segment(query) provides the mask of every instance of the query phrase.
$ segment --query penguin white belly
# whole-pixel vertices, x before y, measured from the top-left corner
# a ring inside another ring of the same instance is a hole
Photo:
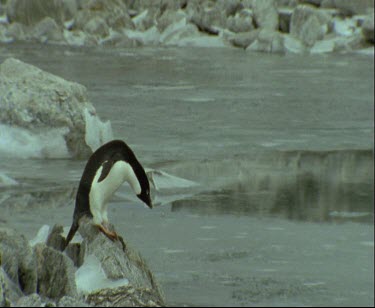
[[[101,166],[97,171],[93,180],[89,196],[90,208],[95,224],[100,224],[103,222],[108,222],[107,211],[107,203],[116,190],[121,186],[124,181],[128,181],[136,193],[140,193],[140,187],[137,179],[135,174],[133,170],[129,164],[123,161],[117,161],[112,167],[109,173],[102,181],[98,182],[99,179],[102,173],[103,167]],[[139,189],[139,192],[135,191]]]

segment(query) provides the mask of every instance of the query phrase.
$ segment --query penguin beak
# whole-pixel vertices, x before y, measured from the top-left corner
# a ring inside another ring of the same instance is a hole
[[[138,194],[138,198],[144,202],[149,208],[153,208],[153,206],[150,195],[149,194],[145,194],[143,193],[139,195]]]

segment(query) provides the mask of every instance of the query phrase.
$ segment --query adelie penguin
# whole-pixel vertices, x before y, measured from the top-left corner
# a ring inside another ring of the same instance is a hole
[[[92,154],[87,163],[80,181],[77,193],[72,225],[66,239],[66,247],[72,239],[78,229],[80,220],[84,215],[93,219],[93,223],[111,240],[122,239],[115,233],[108,229],[109,223],[107,213],[108,201],[118,188],[126,181],[130,186],[139,199],[143,201],[148,207],[152,208],[152,204],[150,194],[150,188],[149,181],[143,167],[139,162],[133,152],[127,144],[120,140],[113,140],[103,145]]]

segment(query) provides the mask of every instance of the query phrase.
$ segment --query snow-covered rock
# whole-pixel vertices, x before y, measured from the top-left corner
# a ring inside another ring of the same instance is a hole
[[[279,22],[278,13],[275,4],[274,0],[252,0],[251,3],[251,7],[253,11],[255,22],[258,28],[277,31],[279,27]]]
[[[294,10],[291,18],[290,29],[290,34],[294,36],[303,42],[306,46],[311,47],[314,45],[317,40],[323,39],[329,28],[331,20],[331,16],[309,5],[298,5]]]
[[[361,14],[366,14],[370,8],[370,10],[374,8],[374,1],[372,0],[323,0],[321,3],[321,7],[326,8],[334,8],[339,10],[342,15],[347,15],[349,16]]]
[[[86,88],[78,83],[67,81],[59,77],[43,71],[36,67],[22,62],[16,59],[9,58],[0,65],[0,133],[1,137],[0,144],[0,152],[10,155],[53,158],[58,157],[86,157],[99,146],[112,138],[112,133],[110,123],[102,123],[97,116],[95,109],[88,99]]]
[[[281,33],[276,31],[264,29],[259,32],[259,33],[256,40],[250,45],[248,46],[246,50],[251,51],[261,52],[276,53],[280,53],[284,52],[283,43],[283,37]]]
[[[65,252],[61,252],[65,239],[62,226],[55,225],[46,238],[46,232],[51,228],[43,226],[33,242],[34,246],[30,247],[24,237],[9,229],[0,229],[0,302],[1,306],[10,305],[16,305],[22,307],[54,306],[63,307],[77,306],[81,307],[90,306],[118,307],[127,306],[165,306],[163,294],[150,269],[137,251],[121,238],[122,242],[118,241],[111,241],[94,227],[90,219],[81,219],[79,231],[82,236],[80,243],[70,243]],[[78,264],[71,257],[77,258],[81,257],[83,261]],[[71,247],[76,247],[74,256]]]

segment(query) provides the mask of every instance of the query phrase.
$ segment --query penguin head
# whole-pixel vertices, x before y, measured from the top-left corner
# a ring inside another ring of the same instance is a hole
[[[137,163],[133,162],[131,166],[133,172],[127,172],[128,174],[126,181],[127,180],[129,184],[133,191],[141,201],[145,203],[149,208],[153,207],[151,199],[151,194],[149,181],[147,176],[142,166],[137,162]]]
[[[132,151],[127,146],[126,160],[131,166],[138,181],[137,189],[134,189],[134,187],[132,187],[138,198],[143,202],[150,208],[153,208],[153,206],[151,198],[151,193],[149,180],[146,173],[144,169],[137,159]]]
[[[138,194],[137,197],[146,204],[149,208],[153,208],[153,205],[151,200],[150,189],[148,188],[149,189],[142,190],[141,194]]]

